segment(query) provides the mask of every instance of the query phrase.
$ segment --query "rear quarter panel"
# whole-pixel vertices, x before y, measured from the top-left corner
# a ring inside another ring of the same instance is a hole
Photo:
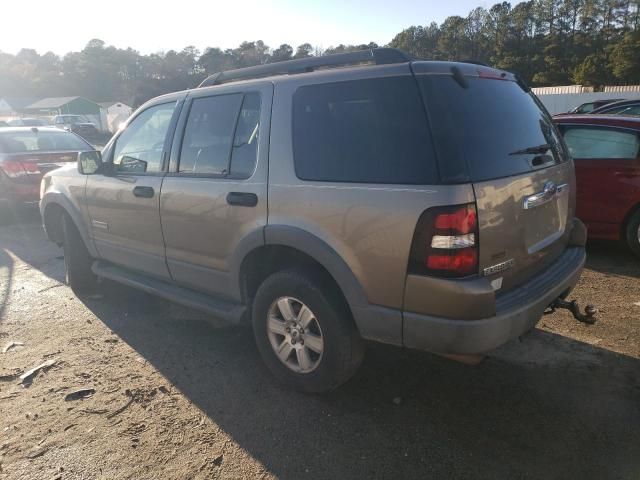
[[[345,261],[363,288],[369,303],[401,309],[410,249],[416,224],[422,212],[432,206],[448,204],[462,204],[475,201],[471,185],[445,186],[392,185],[304,181],[296,178],[292,147],[292,95],[299,86],[329,81],[341,81],[385,75],[410,75],[407,65],[327,71],[306,79],[301,76],[289,78],[275,85],[272,115],[269,184],[269,225],[285,225],[303,229],[326,243]],[[304,251],[304,244],[299,247]]]

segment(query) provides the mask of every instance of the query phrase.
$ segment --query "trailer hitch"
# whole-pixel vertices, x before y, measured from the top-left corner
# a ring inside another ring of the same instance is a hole
[[[554,313],[556,309],[566,309],[570,311],[576,320],[588,324],[594,324],[596,321],[595,315],[598,311],[593,304],[587,304],[587,305],[583,314],[576,300],[568,301],[558,298],[551,303],[544,312],[544,314],[550,314]]]

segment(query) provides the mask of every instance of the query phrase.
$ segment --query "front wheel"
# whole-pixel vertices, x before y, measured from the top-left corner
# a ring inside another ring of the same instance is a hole
[[[266,365],[277,378],[292,387],[305,392],[323,392],[332,390],[348,380],[355,372],[361,363],[364,351],[363,342],[357,331],[346,306],[333,285],[322,276],[294,270],[288,270],[273,274],[265,280],[258,290],[253,303],[252,319],[257,346]]]
[[[627,244],[630,249],[635,255],[640,257],[640,210],[637,210],[631,217],[627,223],[626,234],[626,240]]]

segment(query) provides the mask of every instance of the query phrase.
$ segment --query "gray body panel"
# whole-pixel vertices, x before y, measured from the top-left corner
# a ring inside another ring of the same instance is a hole
[[[474,185],[479,223],[480,249],[479,263],[480,271],[505,261],[513,260],[513,266],[506,271],[491,275],[491,279],[502,278],[500,291],[507,291],[543,269],[566,249],[571,228],[568,222],[574,216],[575,194],[575,178],[572,162],[568,161],[555,166],[516,176],[485,181]],[[556,185],[564,185],[563,191],[545,203],[529,209],[524,208],[525,199],[543,191],[546,182],[552,182]]]
[[[291,114],[293,92],[300,86],[313,84],[385,76],[412,75],[407,64],[401,66],[365,67],[352,71],[347,69],[323,72],[313,76],[294,76],[278,82],[275,87],[272,120],[269,191],[269,224],[294,226],[306,231],[327,243],[349,266],[362,286],[369,303],[382,306],[401,309],[410,248],[417,221],[423,211],[432,206],[468,203],[474,201],[472,185],[441,186],[391,185],[304,181],[297,178],[293,163]]]
[[[160,191],[163,177],[151,175],[90,175],[87,182],[86,193],[87,204],[90,220],[90,231],[100,258],[116,264],[130,267],[161,278],[169,278],[169,273],[166,266],[163,240],[160,221],[159,208]],[[138,186],[152,187],[156,194],[151,198],[141,198],[134,196],[133,189]]]
[[[171,276],[175,282],[192,288],[240,301],[240,290],[236,272],[240,265],[236,253],[242,244],[241,250],[247,250],[264,244],[263,229],[267,222],[267,188],[269,149],[269,129],[273,86],[269,81],[247,86],[230,85],[213,89],[201,89],[190,93],[189,99],[234,93],[244,93],[259,92],[261,96],[260,132],[256,167],[249,179],[238,180],[208,176],[190,176],[176,173],[178,148],[172,148],[170,171],[164,179],[160,199],[160,212],[166,250],[166,260]],[[227,202],[227,196],[232,192],[256,194],[258,200],[256,205],[251,207],[231,205]],[[175,146],[180,146],[178,136],[189,110],[188,103],[183,110],[176,135]]]

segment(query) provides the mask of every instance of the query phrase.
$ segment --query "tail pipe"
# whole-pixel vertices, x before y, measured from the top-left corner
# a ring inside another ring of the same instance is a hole
[[[576,300],[568,301],[561,298],[556,298],[547,308],[544,313],[547,314],[552,314],[558,309],[568,309],[577,321],[587,324],[594,324],[596,320],[595,316],[598,312],[597,308],[591,304],[587,304],[583,314]]]

